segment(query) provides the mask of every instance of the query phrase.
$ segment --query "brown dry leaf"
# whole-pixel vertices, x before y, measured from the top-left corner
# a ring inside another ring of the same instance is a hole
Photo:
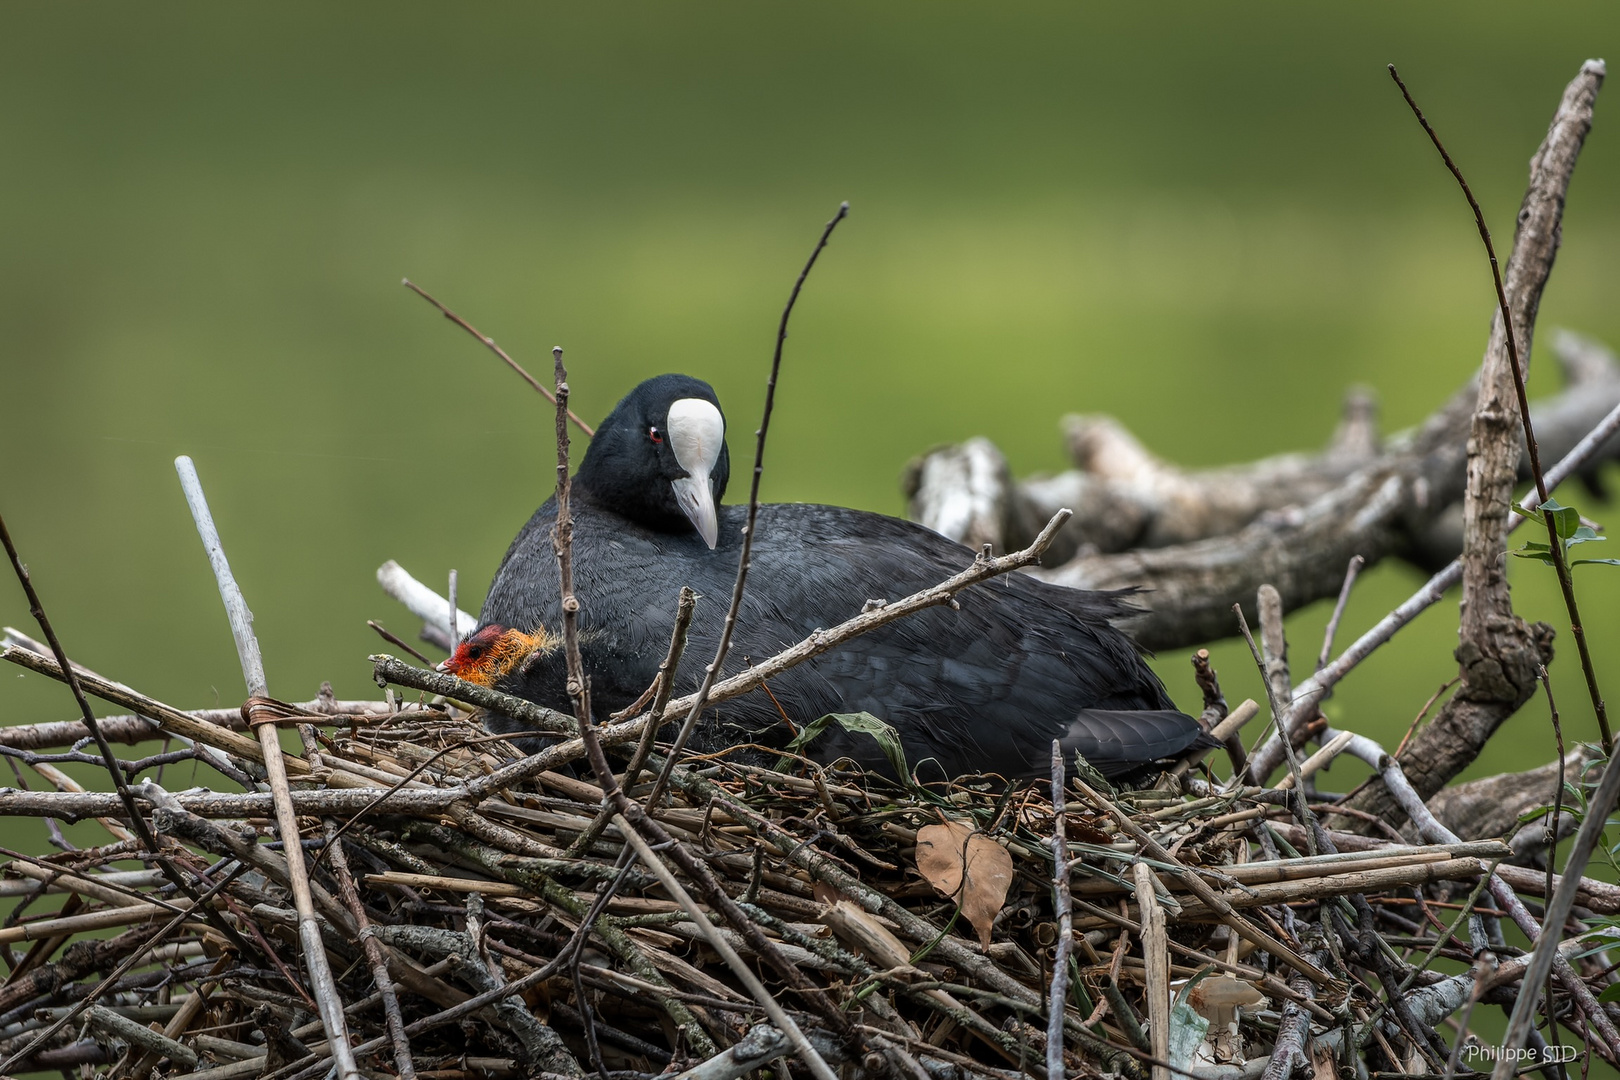
[[[919,873],[940,893],[959,902],[963,914],[978,932],[981,945],[990,946],[992,923],[1004,904],[1013,876],[1013,864],[1010,854],[989,836],[956,821],[922,827],[917,836],[916,856]]]

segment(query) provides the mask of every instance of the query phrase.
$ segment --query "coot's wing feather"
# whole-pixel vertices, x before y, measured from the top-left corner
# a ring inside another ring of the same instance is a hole
[[[1178,752],[1198,735],[1197,723],[1178,712],[1129,639],[1108,622],[1127,608],[1117,597],[1058,588],[1018,573],[986,582],[958,595],[957,608],[931,608],[889,625],[779,677],[771,686],[776,702],[744,699],[761,722],[773,722],[777,702],[799,721],[830,711],[870,711],[896,726],[914,763],[933,757],[946,772],[983,771],[1015,776],[1041,775],[1049,769],[1051,739],[1078,738],[1075,748],[1103,760],[1110,772]],[[815,629],[804,613],[818,613],[826,624],[855,615],[869,599],[893,601],[949,578],[971,565],[973,552],[913,523],[841,508],[792,505],[763,507],[750,580],[757,590],[738,625],[737,647],[757,661]],[[1152,713],[1143,740],[1132,757],[1129,732],[1115,726],[1093,744],[1072,730],[1082,709]],[[817,757],[835,756],[858,744],[863,764],[883,766],[869,737],[824,733],[816,747]]]

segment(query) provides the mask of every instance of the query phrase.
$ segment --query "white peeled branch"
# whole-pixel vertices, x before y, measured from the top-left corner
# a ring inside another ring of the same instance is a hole
[[[385,593],[401,603],[429,628],[436,631],[446,640],[450,639],[449,601],[430,587],[417,580],[394,560],[389,560],[377,569],[377,581]],[[463,637],[478,623],[477,617],[457,608],[456,623]]]

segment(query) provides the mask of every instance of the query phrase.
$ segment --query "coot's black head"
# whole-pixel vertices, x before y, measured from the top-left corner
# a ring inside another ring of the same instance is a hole
[[[667,374],[642,382],[620,401],[595,432],[574,481],[600,505],[649,528],[670,532],[696,531],[712,549],[718,540],[717,510],[729,477],[729,456],[725,441],[725,425],[716,394],[706,382],[684,375]]]

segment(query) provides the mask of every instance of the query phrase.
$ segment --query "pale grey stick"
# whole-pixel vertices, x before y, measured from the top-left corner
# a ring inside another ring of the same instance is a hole
[[[166,1056],[189,1071],[195,1068],[199,1059],[194,1050],[104,1006],[92,1005],[86,1012],[86,1019],[91,1027],[143,1049]]]
[[[258,643],[252,628],[253,617],[234,578],[217,532],[194,464],[188,455],[175,458],[175,465],[185,497],[216,578],[235,642],[249,696],[266,696],[267,685]]]
[[[257,724],[267,777],[274,799],[278,832],[284,843],[291,887],[299,916],[299,936],[326,1036],[341,1080],[358,1080],[360,1073],[352,1053],[341,999],[331,972],[311,891],[285,764],[275,723]],[[233,633],[250,699],[268,697],[268,689],[250,612],[228,563],[192,460],[182,455],[175,463],[188,504],[212,566]]]
[[[415,578],[394,560],[388,560],[377,569],[377,582],[385,593],[402,604],[414,615],[428,625],[448,637],[450,629],[447,613],[447,599]],[[457,625],[474,626],[477,622],[477,617],[459,609],[455,612]]]
[[[0,788],[0,817],[55,817],[71,822],[93,817],[123,817],[127,812],[115,792],[67,792]],[[228,794],[196,790],[175,794],[180,806],[195,816],[213,819],[269,816],[275,808],[271,793]],[[355,814],[369,809],[387,790],[380,787],[292,791],[292,804],[299,815]],[[455,803],[472,797],[465,787],[400,789],[389,793],[385,804],[389,812],[405,815],[428,815],[442,813]]]
[[[789,1038],[778,1029],[768,1024],[761,1024],[752,1029],[733,1045],[678,1075],[675,1080],[735,1080],[777,1058],[782,1057],[792,1049]]]
[[[1360,555],[1355,555],[1349,561],[1344,582],[1326,630],[1316,669],[1321,670],[1329,661],[1334,638],[1348,602],[1353,585],[1366,560]]]
[[[458,575],[456,570],[452,568],[449,572],[447,606],[448,634],[452,652],[461,640],[459,627],[461,622],[458,617],[457,594]]]
[[[1154,870],[1145,862],[1137,861],[1133,868],[1142,929],[1141,936],[1145,967],[1145,991],[1147,998],[1153,1054],[1157,1061],[1151,1067],[1151,1080],[1170,1080],[1171,1074],[1167,1067],[1159,1063],[1169,1059],[1170,995],[1169,953],[1164,913],[1157,896]],[[1313,985],[1306,978],[1304,982],[1307,987]]]

